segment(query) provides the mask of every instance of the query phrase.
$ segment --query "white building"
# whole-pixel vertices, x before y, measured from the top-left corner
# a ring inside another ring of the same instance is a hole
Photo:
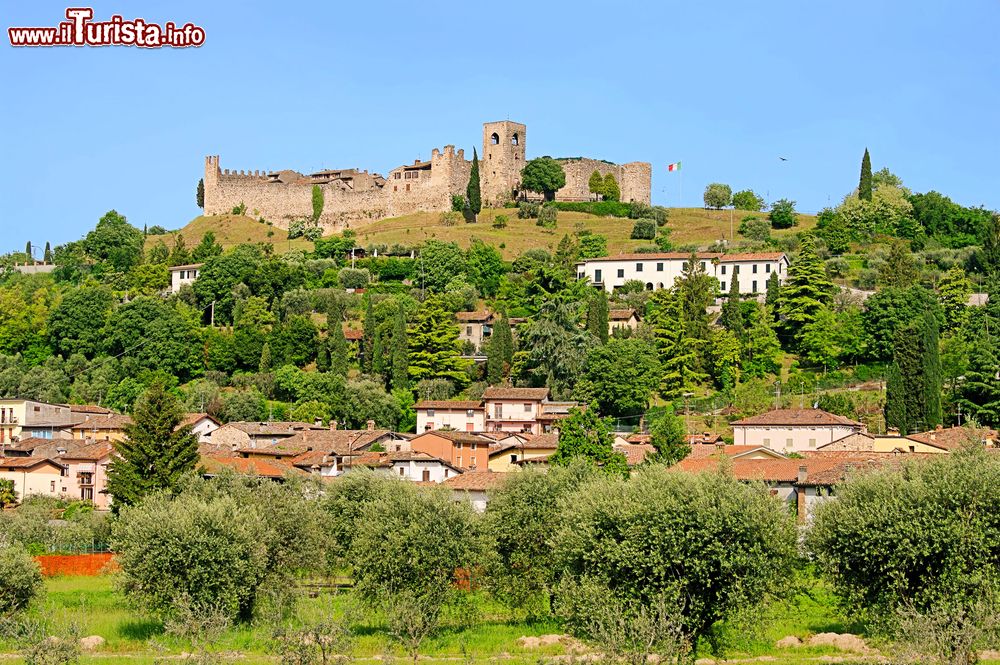
[[[590,259],[577,264],[577,277],[611,292],[632,280],[642,282],[647,290],[671,288],[677,278],[682,276],[692,255],[690,253],[649,253],[627,254]],[[784,252],[762,253],[727,254],[701,252],[695,255],[705,273],[718,280],[720,291],[725,292],[729,289],[731,281],[736,276],[742,294],[763,293],[771,273],[777,273],[779,282],[785,282],[789,261]]]
[[[170,290],[172,294],[180,291],[181,287],[187,284],[191,284],[198,278],[200,270],[203,264],[194,264],[174,266],[169,268],[171,280]]]
[[[778,409],[733,422],[734,444],[739,445],[760,446],[785,453],[810,451],[852,434],[864,431],[864,425],[848,418],[817,409]]]

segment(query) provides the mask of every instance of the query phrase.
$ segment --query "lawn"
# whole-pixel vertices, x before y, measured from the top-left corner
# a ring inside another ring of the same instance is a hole
[[[56,635],[74,629],[79,636],[100,635],[108,641],[101,649],[84,657],[84,664],[145,663],[166,656],[175,656],[192,651],[190,642],[164,634],[163,623],[129,606],[116,590],[112,576],[51,578],[46,581],[46,597],[29,612],[33,617],[46,620]],[[468,607],[452,612],[447,618],[448,627],[422,645],[421,661],[448,661],[483,662],[501,659],[523,664],[567,654],[567,648],[559,643],[530,649],[517,644],[520,637],[563,633],[556,619],[529,622],[511,617],[506,610],[483,595],[475,595]],[[817,583],[791,601],[769,607],[760,631],[730,631],[726,637],[729,659],[764,658],[782,663],[820,662],[833,656],[845,657],[847,662],[859,662],[860,658],[828,646],[776,649],[774,642],[788,635],[803,637],[822,632],[857,632],[859,627],[847,625],[837,616],[833,597],[823,585]],[[263,621],[229,629],[213,644],[212,651],[237,654],[244,660],[273,662],[276,658],[271,640],[274,622]],[[377,659],[388,653],[405,660],[404,652],[394,645],[380,620],[358,611],[354,625],[354,658]],[[303,618],[340,614],[353,605],[345,593],[321,593],[316,598],[302,597],[298,611]],[[12,644],[0,642],[0,654],[12,651]]]

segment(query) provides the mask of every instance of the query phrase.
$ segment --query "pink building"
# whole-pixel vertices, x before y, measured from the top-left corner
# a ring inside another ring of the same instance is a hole
[[[483,399],[485,407],[485,423],[487,431],[542,433],[542,426],[538,418],[543,412],[542,404],[548,401],[549,390],[545,388],[490,387],[484,392]]]

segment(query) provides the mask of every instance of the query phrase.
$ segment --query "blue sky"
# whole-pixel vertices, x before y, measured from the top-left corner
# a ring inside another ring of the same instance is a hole
[[[963,204],[1000,208],[1000,52],[995,48],[1000,6],[996,0],[964,0],[960,3],[855,1],[693,2],[421,2],[402,3],[214,2],[105,2],[93,5],[98,20],[116,13],[157,22],[196,23],[206,29],[207,43],[198,49],[77,48],[13,49],[3,34],[0,151],[0,251],[24,248],[25,241],[56,244],[81,237],[105,211],[114,207],[133,223],[179,228],[198,214],[193,193],[207,154],[220,154],[223,168],[246,169],[360,167],[384,173],[450,142],[471,152],[481,139],[481,122],[507,118],[527,124],[527,156],[588,156],[616,161],[652,161],[654,203],[676,206],[682,177],[684,205],[699,205],[704,185],[715,180],[798,201],[799,209],[812,212],[837,201],[856,185],[861,153],[869,146],[875,170],[887,165],[915,191],[939,190]],[[54,26],[64,17],[65,3],[0,1],[4,26]],[[667,163],[683,161],[683,175],[666,173]]]

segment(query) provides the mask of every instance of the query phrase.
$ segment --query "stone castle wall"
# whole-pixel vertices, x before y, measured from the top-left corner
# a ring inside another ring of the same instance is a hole
[[[429,162],[419,162],[394,168],[383,183],[379,175],[351,170],[351,187],[336,178],[319,185],[324,193],[324,207],[319,223],[327,231],[338,231],[356,222],[403,215],[421,211],[433,212],[451,210],[451,196],[465,193],[472,165],[463,152],[448,144],[443,150],[433,149]],[[309,177],[293,171],[278,172],[222,170],[218,156],[208,156],[205,161],[205,215],[228,214],[237,206],[245,205],[248,216],[263,218],[286,230],[293,220],[312,217],[312,183]],[[503,121],[484,124],[480,172],[483,206],[502,206],[520,186],[520,173],[525,164],[526,126],[520,123]],[[587,182],[595,168],[602,174],[613,173],[621,189],[621,200],[650,203],[651,167],[649,163],[636,162],[620,165],[589,159],[561,160],[568,182],[557,194],[557,200],[591,200]]]
[[[589,178],[596,169],[604,178],[610,172],[618,182],[621,193],[620,200],[624,202],[635,201],[650,204],[651,198],[651,164],[643,162],[633,162],[621,165],[585,158],[558,160],[563,167],[566,177],[566,185],[556,192],[556,201],[584,201],[593,200],[594,196],[589,190]]]

